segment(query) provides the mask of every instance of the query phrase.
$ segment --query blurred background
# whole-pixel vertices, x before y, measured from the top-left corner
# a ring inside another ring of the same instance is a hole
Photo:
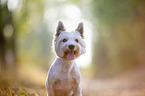
[[[13,96],[18,95],[27,96],[46,96],[45,81],[47,74],[49,68],[55,59],[55,55],[52,51],[52,47],[53,35],[56,30],[57,24],[59,20],[63,21],[67,31],[71,31],[76,29],[79,22],[84,22],[84,33],[86,45],[86,53],[76,60],[76,61],[80,68],[82,76],[82,90],[83,96],[145,96],[145,0],[77,0],[0,0],[0,96]]]

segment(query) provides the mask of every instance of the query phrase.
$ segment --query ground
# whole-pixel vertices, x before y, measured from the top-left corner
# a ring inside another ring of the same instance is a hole
[[[83,92],[84,96],[145,96],[145,69],[144,67],[140,67],[129,71],[126,73],[121,74],[120,76],[113,78],[101,80],[99,79],[92,80],[88,80],[82,83],[86,83],[84,84],[83,85],[83,90],[84,90]]]
[[[105,79],[93,79],[83,76],[82,80],[83,96],[145,96],[145,67],[138,67],[140,68],[133,69],[118,76],[113,78]],[[46,96],[45,81],[46,80],[43,80],[47,74],[47,72],[42,72],[42,74],[45,74],[41,77],[39,84],[38,83],[39,79],[34,82],[36,83],[29,82],[31,81],[26,81],[20,80],[20,82],[14,81],[9,81],[3,80],[1,77],[0,86],[0,96]],[[30,75],[32,74],[28,74],[26,75]],[[32,79],[31,77],[28,78]],[[35,77],[34,75],[35,79],[37,76]],[[23,79],[25,78],[20,78]],[[37,74],[36,72],[35,74]]]

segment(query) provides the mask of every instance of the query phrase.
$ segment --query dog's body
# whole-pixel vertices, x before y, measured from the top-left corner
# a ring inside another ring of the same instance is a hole
[[[64,27],[61,21],[58,24],[58,26],[57,31],[55,35],[54,48],[57,55],[58,56],[55,61],[50,68],[46,82],[46,86],[47,90],[49,96],[82,96],[81,91],[81,87],[80,83],[81,79],[81,75],[79,70],[74,60],[82,54],[85,53],[85,44],[83,40],[83,25],[81,22],[75,32],[66,32]]]

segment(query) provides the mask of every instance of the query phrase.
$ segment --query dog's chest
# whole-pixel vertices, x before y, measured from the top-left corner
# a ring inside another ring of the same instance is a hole
[[[65,90],[63,89],[67,90],[71,90],[73,86],[75,86],[77,83],[75,79],[76,78],[72,78],[74,77],[69,74],[63,73],[59,76],[61,77],[55,82],[54,87],[56,89],[61,89]]]

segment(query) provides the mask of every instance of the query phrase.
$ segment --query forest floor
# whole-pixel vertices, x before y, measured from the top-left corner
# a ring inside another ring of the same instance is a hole
[[[85,83],[81,85],[83,85],[83,92],[84,96],[145,96],[145,67],[140,67],[129,71],[126,73],[124,73],[119,76],[114,78],[106,79],[103,80],[97,79],[88,80],[82,83]]]
[[[131,70],[126,73],[121,74],[120,76],[108,79],[93,79],[86,77],[82,76],[82,84],[83,92],[82,90],[83,96],[145,96],[145,67],[140,67],[133,70]],[[25,76],[22,76],[19,82],[15,81],[9,81],[2,78],[0,78],[0,96],[46,96],[45,82],[44,79],[47,74],[46,72],[42,72],[41,74],[46,73],[40,77],[41,79],[36,80],[32,84],[32,82],[28,80],[33,79],[31,77],[27,78],[27,83],[24,79]],[[27,75],[31,75],[32,74],[27,74]],[[39,80],[39,84],[37,83]],[[27,72],[29,73],[29,71]],[[20,73],[22,73],[21,71]],[[37,74],[36,72],[35,74]]]

